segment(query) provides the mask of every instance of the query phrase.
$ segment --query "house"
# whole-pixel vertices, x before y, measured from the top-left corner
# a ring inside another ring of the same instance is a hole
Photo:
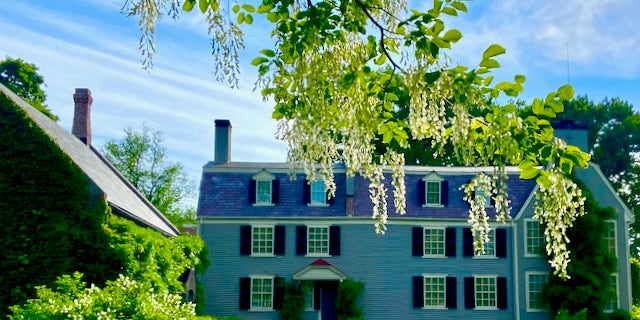
[[[57,145],[57,147],[85,174],[90,185],[90,198],[104,198],[114,213],[123,216],[154,229],[168,236],[177,236],[181,232],[165,217],[91,145],[91,131],[90,110],[93,99],[90,90],[81,88],[75,90],[73,97],[75,110],[72,129],[70,133],[27,103],[5,87],[0,84],[0,93],[15,103],[18,108]]]
[[[243,319],[278,319],[283,296],[276,284],[281,279],[300,282],[305,298],[304,319],[335,319],[334,308],[338,284],[347,277],[363,282],[365,286],[361,299],[365,319],[550,319],[549,312],[543,309],[537,296],[549,272],[549,265],[543,254],[544,236],[539,224],[532,219],[536,181],[520,179],[518,168],[507,168],[507,187],[511,203],[511,220],[507,223],[491,223],[492,231],[484,255],[474,255],[470,227],[467,221],[469,206],[459,188],[481,171],[492,172],[492,168],[406,166],[406,216],[391,216],[386,234],[381,236],[374,232],[367,180],[359,176],[347,177],[345,168],[336,165],[334,178],[337,188],[335,197],[327,199],[323,181],[307,182],[300,173],[294,181],[289,178],[289,163],[230,162],[231,123],[226,120],[215,120],[215,159],[203,167],[197,213],[200,235],[210,249],[212,266],[201,278],[206,292],[206,313],[218,316],[237,316]],[[595,164],[577,172],[578,177],[591,189],[600,205],[614,207],[618,217],[608,222],[610,229],[608,241],[618,257],[617,271],[611,276],[617,295],[610,308],[631,309],[631,294],[629,268],[628,227],[633,217]],[[572,143],[585,136],[573,129],[566,132]],[[488,202],[488,213],[495,213]]]

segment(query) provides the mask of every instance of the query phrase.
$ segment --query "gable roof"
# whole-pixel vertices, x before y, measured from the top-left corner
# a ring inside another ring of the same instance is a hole
[[[179,230],[168,220],[143,196],[94,148],[86,145],[75,136],[61,127],[55,122],[27,103],[4,86],[0,84],[0,92],[16,104],[28,118],[32,120],[73,162],[103,193],[106,201],[112,208],[121,214],[155,229],[167,235],[174,236],[179,235]]]

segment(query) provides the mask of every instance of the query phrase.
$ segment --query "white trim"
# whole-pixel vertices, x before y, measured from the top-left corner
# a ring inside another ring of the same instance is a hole
[[[539,187],[536,183],[527,198],[518,212],[514,217],[513,220],[518,220],[526,213],[530,213],[535,212],[532,210],[527,210],[533,203],[534,200],[535,202],[535,196],[539,188]]]
[[[617,225],[617,221],[613,219],[612,219],[604,221],[607,223],[613,223],[613,228],[614,236],[613,234],[614,246],[614,252],[613,252],[617,260],[619,258],[618,245],[618,236]],[[609,230],[607,227],[607,234]],[[607,245],[607,249],[609,249],[608,246],[608,242]]]
[[[446,253],[446,227],[434,226],[423,226],[422,229],[423,229],[422,233],[423,253],[422,258],[447,258]],[[442,231],[442,235],[443,253],[441,254],[426,254],[425,252],[427,248],[426,249],[425,242],[425,232],[427,229],[432,230],[440,230]]]
[[[272,275],[250,275],[250,288],[249,295],[250,293],[249,300],[250,304],[249,305],[249,311],[257,312],[274,311],[273,305],[274,299],[275,277]],[[253,287],[253,282],[254,278],[257,279],[271,279],[271,286],[272,290],[271,295],[271,308],[264,307],[254,308],[253,305],[253,296],[254,292]]]
[[[622,200],[609,182],[609,181],[604,175],[600,169],[600,166],[594,163],[589,162],[589,166],[593,168],[596,172],[599,177],[602,181],[602,182],[613,196],[618,203],[623,209],[625,214],[625,221],[633,222],[636,219],[631,211]]]
[[[258,181],[258,180],[263,181],[271,181],[276,180],[276,176],[271,173],[265,169],[262,169],[262,170],[252,176],[252,179]]]
[[[279,217],[275,218],[269,217],[262,218],[256,216],[236,217],[204,216],[197,216],[200,225],[215,224],[250,224],[254,223],[269,224],[302,224],[313,225],[317,224],[330,225],[355,225],[359,224],[366,225],[372,225],[372,220],[370,216],[344,217],[302,217],[298,216],[292,217]],[[421,226],[425,225],[459,227],[471,227],[466,219],[451,219],[447,220],[435,218],[418,218],[397,216],[396,218],[388,221],[387,225],[402,225]],[[502,223],[493,221],[489,223],[492,227],[505,225]],[[388,234],[392,230],[387,230]]]
[[[526,271],[525,274],[525,296],[526,300],[525,302],[526,308],[526,312],[546,312],[549,310],[545,309],[537,309],[531,308],[530,303],[530,285],[529,276],[532,275],[543,275],[548,277],[549,272],[539,271]]]
[[[430,178],[434,176],[435,175],[429,175],[421,179],[424,181],[424,197],[425,203],[421,206],[424,207],[445,207],[442,203],[442,182],[445,181],[445,180],[438,176],[434,178]],[[438,202],[436,203],[429,203],[429,183],[437,183],[438,185]],[[428,176],[430,179],[425,180]]]
[[[616,272],[612,273],[611,276],[615,278],[616,303],[616,309],[619,308],[620,308],[620,287],[619,274]],[[604,312],[608,312],[606,313],[612,312],[615,310],[613,309],[604,309]],[[607,307],[609,303],[610,302],[607,302]]]
[[[447,274],[435,273],[423,273],[421,275],[423,279],[422,285],[423,301],[423,305],[422,309],[431,310],[443,310],[447,309]],[[426,292],[425,291],[425,278],[435,278],[444,280],[443,305],[439,306],[426,306],[425,303]]]
[[[512,243],[513,253],[512,257],[513,265],[513,280],[512,285],[515,298],[514,303],[515,320],[520,320],[521,316],[520,303],[520,287],[519,283],[520,269],[518,254],[518,223],[512,220],[511,223],[513,235],[513,239]]]
[[[497,275],[473,275],[474,283],[474,304],[475,306],[473,310],[498,310],[498,285],[497,281],[498,277]],[[495,306],[478,306],[477,296],[478,292],[477,284],[476,280],[480,278],[489,279],[493,279],[494,289],[493,287],[494,297],[494,302]]]
[[[273,225],[263,225],[257,224],[255,225],[251,225],[251,252],[250,256],[253,257],[275,257],[274,249],[275,245],[275,226]],[[254,253],[254,229],[256,228],[270,228],[272,237],[271,242],[271,252],[269,253]]]
[[[525,218],[524,220],[523,218],[524,234],[524,239],[523,244],[524,248],[524,257],[527,258],[537,258],[544,257],[543,253],[545,249],[545,244],[544,242],[546,241],[544,237],[544,226],[540,224],[538,220],[531,218]],[[528,232],[529,228],[527,224],[529,223],[527,222],[534,222],[538,224],[541,229],[543,233],[543,237],[542,239],[543,241],[540,254],[533,254],[528,252],[528,250],[527,243],[529,238],[528,236]]]
[[[310,224],[312,225],[307,224],[306,227],[307,228],[306,233],[306,245],[307,251],[305,255],[305,257],[331,257],[330,252],[330,246],[331,246],[330,242],[331,238],[330,235],[330,231],[331,229],[329,225],[318,225]],[[326,242],[327,244],[326,249],[326,253],[309,253],[310,246],[309,243],[309,237],[310,235],[309,228],[325,228],[327,233],[327,238]]]

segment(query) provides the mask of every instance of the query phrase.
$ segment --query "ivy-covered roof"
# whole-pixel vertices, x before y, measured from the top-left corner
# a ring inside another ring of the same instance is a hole
[[[55,143],[60,149],[104,194],[105,199],[112,209],[123,215],[155,229],[167,235],[174,236],[179,235],[179,230],[168,220],[146,199],[94,148],[86,145],[74,135],[64,129],[9,90],[0,83],[0,92],[14,102],[16,106],[22,110],[30,120],[50,137],[51,141]]]

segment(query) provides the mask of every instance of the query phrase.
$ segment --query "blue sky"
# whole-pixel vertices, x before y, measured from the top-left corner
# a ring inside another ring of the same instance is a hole
[[[149,72],[142,70],[138,48],[138,22],[119,13],[124,0],[97,0],[75,1],[59,0],[23,1],[0,1],[0,57],[20,58],[37,65],[46,82],[47,104],[60,117],[59,124],[67,129],[71,127],[73,108],[72,94],[77,87],[89,87],[93,93],[92,126],[94,145],[101,146],[106,140],[122,137],[124,127],[138,128],[143,123],[153,130],[162,130],[171,159],[184,164],[192,180],[198,181],[202,165],[213,158],[213,119],[229,119],[233,126],[232,161],[285,161],[286,145],[274,138],[276,123],[271,118],[272,106],[252,90],[256,72],[249,63],[259,50],[271,46],[267,33],[245,28],[248,48],[241,53],[242,76],[239,89],[230,89],[227,85],[216,83],[212,75],[213,62],[205,24],[199,14],[185,14],[177,21],[166,18],[157,27],[157,52],[154,58],[154,68]],[[473,66],[477,64],[485,48],[492,43],[501,43],[508,52],[499,58],[502,68],[496,74],[496,80],[511,80],[514,74],[526,74],[525,90],[521,97],[529,101],[534,97],[541,97],[569,81],[578,93],[597,101],[610,97],[619,97],[632,103],[637,110],[640,106],[640,0],[501,0],[468,2],[469,13],[450,20],[448,26],[460,29],[465,37],[454,47],[453,58],[462,64]],[[418,8],[431,1],[414,1],[411,7]]]

